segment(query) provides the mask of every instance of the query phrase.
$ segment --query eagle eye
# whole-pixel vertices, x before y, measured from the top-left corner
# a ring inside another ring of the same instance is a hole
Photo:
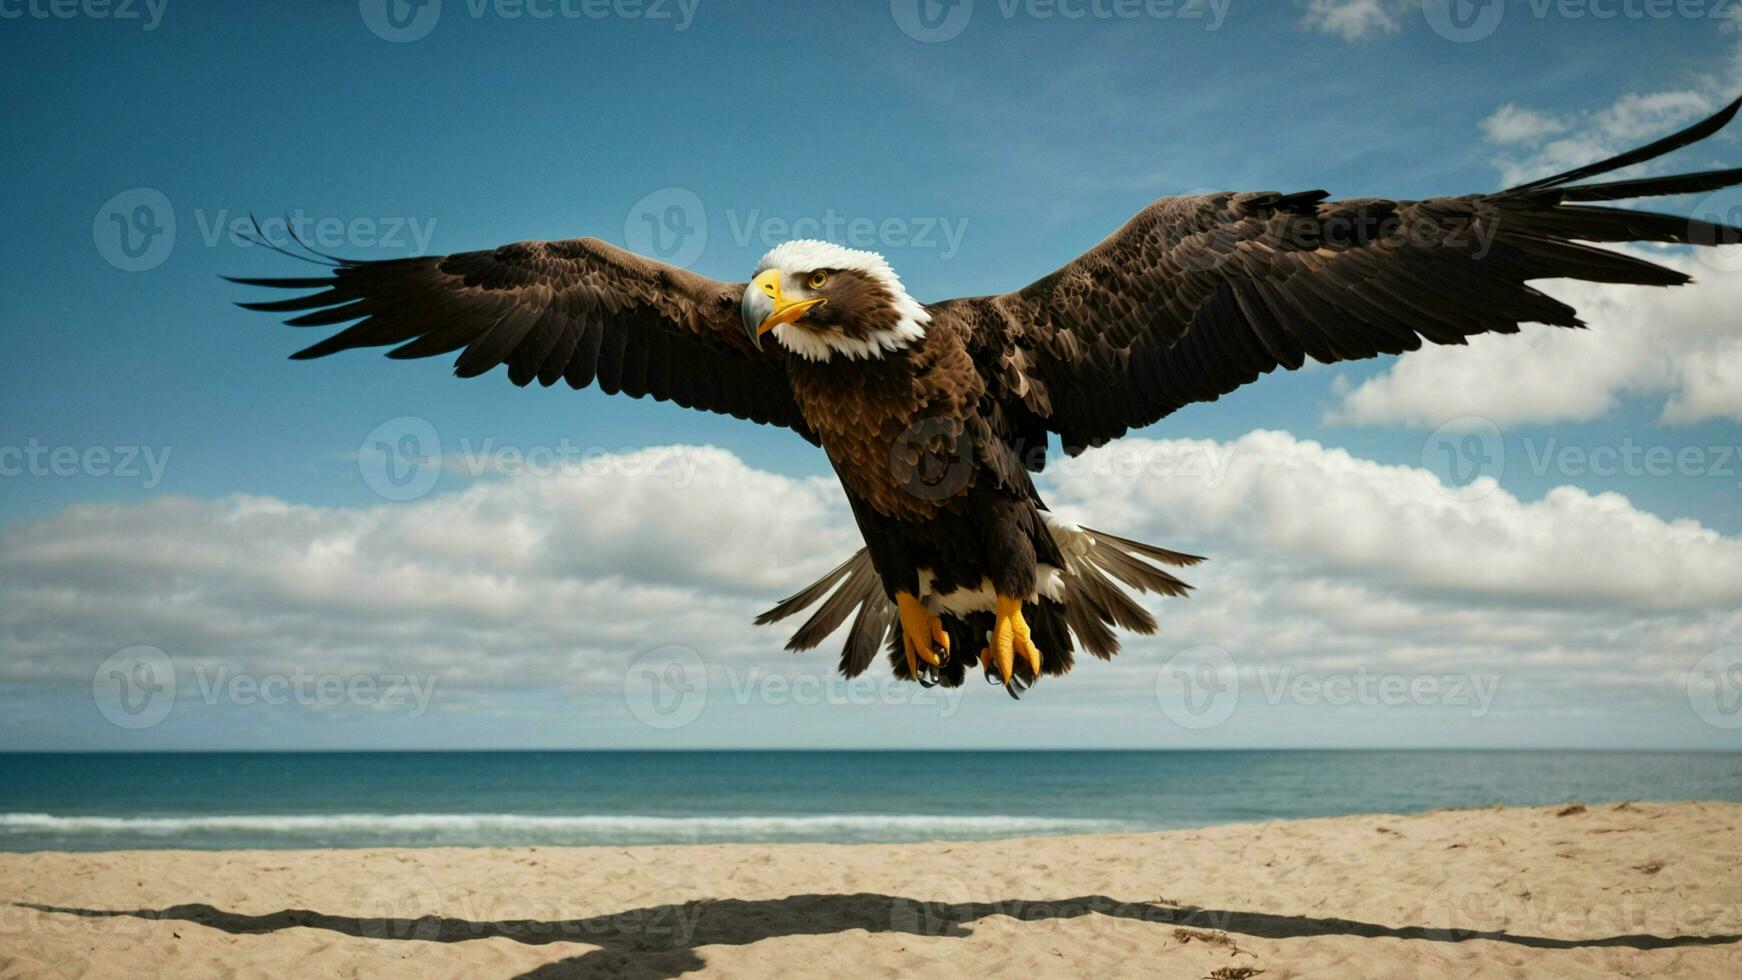
[[[817,290],[826,286],[829,280],[829,275],[826,271],[820,270],[811,272],[806,283],[811,290]]]

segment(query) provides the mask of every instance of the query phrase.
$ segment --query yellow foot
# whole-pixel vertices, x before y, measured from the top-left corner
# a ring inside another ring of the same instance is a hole
[[[898,592],[896,597],[902,628],[906,659],[912,677],[926,684],[928,676],[935,683],[935,669],[922,673],[918,663],[923,660],[931,668],[939,667],[948,658],[950,650],[949,638],[940,619],[933,615],[912,593]]]
[[[1000,595],[997,599],[995,623],[989,646],[982,651],[979,661],[988,678],[995,683],[994,670],[1014,697],[1040,677],[1043,659],[1042,654],[1032,641],[1029,627],[1023,617],[1021,600]],[[1023,658],[1030,671],[1027,680],[1016,676],[1016,659],[1019,655]]]

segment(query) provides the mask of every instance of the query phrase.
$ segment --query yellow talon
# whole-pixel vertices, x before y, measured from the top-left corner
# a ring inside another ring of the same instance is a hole
[[[1022,615],[1022,600],[998,595],[995,622],[990,645],[982,654],[982,666],[995,666],[1006,685],[1010,684],[1014,671],[1016,655],[1021,654],[1028,663],[1033,679],[1040,676],[1043,659],[1040,651],[1032,642],[1030,630]]]
[[[940,666],[950,650],[949,638],[940,618],[933,615],[916,596],[906,592],[898,592],[896,596],[903,634],[905,654],[911,677],[919,677],[918,661],[922,660],[933,666]]]

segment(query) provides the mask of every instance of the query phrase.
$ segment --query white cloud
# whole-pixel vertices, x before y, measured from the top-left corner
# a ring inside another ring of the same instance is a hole
[[[1418,467],[1384,465],[1281,432],[1256,431],[1229,443],[1129,439],[1096,454],[1173,457],[1211,451],[1228,460],[1217,478],[1107,479],[1092,454],[1053,478],[1052,498],[1076,520],[1213,558],[1186,576],[1200,588],[1187,600],[1154,604],[1162,629],[1157,638],[1132,640],[1115,668],[1140,670],[1144,659],[1207,643],[1227,649],[1242,663],[1322,671],[1353,670],[1498,674],[1511,701],[1561,709],[1603,703],[1685,705],[1685,673],[1701,656],[1742,636],[1742,542],[1685,520],[1667,521],[1640,510],[1622,496],[1561,487],[1532,502],[1498,489],[1476,500],[1461,500]]]
[[[1511,103],[1506,103],[1480,124],[1487,141],[1506,144],[1539,142],[1547,137],[1563,132],[1568,128],[1569,123]]]
[[[1689,521],[1666,521],[1639,510],[1617,493],[1592,495],[1572,486],[1558,488],[1539,501],[1523,501],[1501,490],[1467,501],[1418,467],[1381,464],[1281,432],[1255,431],[1229,444],[1133,439],[1098,452],[1128,457],[1216,451],[1226,459],[1219,479],[1107,480],[1093,458],[1080,466],[1065,466],[1055,482],[1088,523],[1113,519],[1163,537],[1183,527],[1209,528],[1217,545],[1244,557],[1273,561],[1284,579],[1371,589],[1393,596],[1487,604],[1623,606],[1636,615],[1650,610],[1742,607],[1742,540],[1725,537]]]
[[[1538,283],[1539,288],[1576,308],[1591,327],[1584,331],[1529,325],[1518,335],[1479,335],[1465,347],[1426,347],[1400,356],[1382,373],[1351,387],[1338,385],[1339,402],[1325,415],[1326,424],[1436,426],[1453,419],[1476,415],[1504,425],[1592,420],[1612,412],[1625,395],[1666,399],[1661,419],[1667,423],[1691,423],[1716,418],[1742,420],[1742,340],[1738,339],[1735,310],[1742,309],[1742,274],[1718,268],[1732,261],[1733,246],[1709,253],[1713,267],[1685,254],[1633,252],[1696,277],[1695,284],[1671,289],[1564,281]]]
[[[1505,149],[1492,159],[1506,188],[1584,165],[1629,150],[1714,112],[1732,93],[1740,76],[1706,77],[1689,88],[1649,93],[1626,93],[1602,109],[1564,114],[1547,113],[1513,102],[1505,103],[1480,124],[1485,140]],[[1616,176],[1629,176],[1642,171],[1637,168],[1617,172]],[[1700,169],[1683,163],[1681,169]]]
[[[624,668],[639,651],[674,643],[704,652],[710,662],[826,676],[834,668],[835,646],[799,659],[777,651],[787,633],[751,627],[750,617],[860,546],[832,480],[795,480],[756,470],[720,449],[694,449],[694,478],[683,486],[645,476],[645,465],[479,482],[465,490],[402,505],[321,509],[252,496],[77,507],[0,533],[0,682],[89,689],[93,667],[118,649],[145,642],[169,651],[178,664],[260,672],[433,674],[439,683],[436,711],[470,695],[557,689],[621,691]],[[1571,699],[1662,694],[1697,657],[1742,632],[1742,542],[1686,521],[1663,521],[1617,496],[1563,488],[1530,502],[1498,490],[1476,501],[1458,501],[1417,468],[1381,465],[1278,432],[1255,432],[1229,443],[1128,440],[1050,471],[1046,491],[1060,511],[1093,525],[1213,557],[1187,577],[1201,588],[1190,599],[1155,601],[1162,635],[1127,639],[1127,652],[1112,665],[1089,661],[1068,682],[1085,697],[1147,697],[1158,664],[1178,649],[1213,643],[1251,665],[1501,674],[1516,691],[1568,692]],[[1190,457],[1215,457],[1217,467],[1179,468]]]
[[[1302,15],[1301,24],[1309,29],[1332,35],[1348,42],[1364,41],[1382,34],[1394,34],[1400,32],[1404,18],[1413,5],[1409,0],[1309,0]]]
[[[819,574],[857,543],[845,507],[831,479],[794,480],[749,468],[724,450],[690,448],[693,476],[682,481],[660,476],[642,457],[663,449],[600,460],[585,475],[490,480],[408,505],[326,509],[243,495],[209,501],[167,496],[139,504],[78,506],[1,533],[0,680],[76,681],[107,655],[135,643],[158,646],[191,663],[227,663],[236,671],[270,672],[290,665],[342,674],[426,669],[462,685],[532,687],[584,683],[646,648],[675,642],[727,658],[766,650],[768,637],[750,633],[749,620],[795,581]]]

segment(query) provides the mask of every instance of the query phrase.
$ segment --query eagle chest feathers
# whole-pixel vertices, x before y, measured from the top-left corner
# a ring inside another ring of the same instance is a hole
[[[904,349],[869,359],[836,358],[819,362],[794,357],[788,373],[796,401],[806,421],[818,435],[845,488],[881,514],[899,519],[926,520],[961,503],[964,491],[973,485],[978,467],[974,435],[984,383],[956,332],[935,321],[924,339]]]

